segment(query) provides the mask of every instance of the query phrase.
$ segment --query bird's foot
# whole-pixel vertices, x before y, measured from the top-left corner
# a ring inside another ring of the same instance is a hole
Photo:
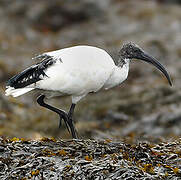
[[[70,133],[70,128],[68,122],[69,121],[68,118],[68,114],[67,113],[63,114],[65,115],[59,114],[60,121],[59,119],[59,129],[62,125],[62,120],[64,120],[64,122],[69,133]]]
[[[78,134],[74,126],[73,120],[72,115],[71,117],[68,113],[68,123],[72,136],[73,139],[78,139]]]
[[[77,133],[77,132],[74,126],[72,117],[70,117],[67,113],[63,114],[65,115],[59,114],[60,119],[59,124],[59,129],[62,125],[62,120],[64,120],[64,122],[66,126],[66,127],[70,134],[71,133],[72,134],[72,138],[75,139],[77,139],[78,138]]]

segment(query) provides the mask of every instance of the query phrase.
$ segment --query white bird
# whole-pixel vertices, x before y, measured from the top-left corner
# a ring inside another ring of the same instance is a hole
[[[165,69],[156,59],[149,55],[144,51],[137,45],[133,43],[125,43],[122,47],[118,54],[119,58],[116,64],[112,57],[104,50],[96,47],[83,45],[66,48],[50,52],[43,53],[43,54],[35,57],[35,59],[42,60],[36,64],[31,66],[20,73],[11,78],[8,82],[6,88],[6,96],[12,95],[13,97],[17,97],[26,93],[33,90],[41,90],[41,94],[38,98],[37,101],[39,105],[57,113],[60,117],[60,125],[62,119],[64,120],[68,130],[72,132],[71,133],[73,138],[77,138],[77,133],[74,127],[73,118],[74,109],[77,103],[90,92],[96,92],[102,89],[109,89],[119,85],[127,78],[129,69],[129,64],[131,59],[139,59],[150,63],[158,68],[166,77],[170,85],[172,85],[170,77]],[[49,105],[44,102],[44,98],[50,98],[56,96],[64,96],[66,95],[71,96],[72,100],[72,104],[69,112],[67,114],[65,111],[61,110]]]

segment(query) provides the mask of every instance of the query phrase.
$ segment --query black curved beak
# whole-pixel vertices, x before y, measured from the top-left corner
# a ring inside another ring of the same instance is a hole
[[[153,65],[157,68],[164,74],[168,81],[170,85],[171,87],[172,85],[171,79],[168,73],[165,68],[164,68],[162,64],[160,64],[158,60],[157,60],[151,56],[144,52],[141,53],[134,58],[142,60]]]

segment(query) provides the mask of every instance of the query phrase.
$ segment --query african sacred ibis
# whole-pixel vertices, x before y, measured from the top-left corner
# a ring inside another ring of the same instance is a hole
[[[133,43],[125,43],[122,47],[118,54],[120,56],[116,64],[111,56],[104,50],[96,47],[83,45],[84,46],[76,46],[72,47],[44,53],[34,58],[41,61],[36,64],[31,66],[20,73],[11,78],[8,82],[6,88],[6,96],[11,95],[15,97],[19,96],[33,90],[41,90],[41,94],[37,100],[38,104],[58,114],[60,118],[60,126],[63,118],[68,130],[72,132],[71,133],[73,138],[77,138],[77,133],[74,127],[73,118],[74,109],[77,103],[90,92],[96,92],[102,89],[109,89],[116,86],[121,84],[128,76],[129,66],[130,60],[135,59],[139,59],[149,63],[157,67],[166,77],[170,85],[172,85],[171,80],[165,68],[154,58],[148,54],[142,49],[137,45]],[[68,113],[62,110],[56,108],[44,102],[44,98],[50,98],[56,96],[64,96],[66,95],[70,95],[72,99],[72,104]]]

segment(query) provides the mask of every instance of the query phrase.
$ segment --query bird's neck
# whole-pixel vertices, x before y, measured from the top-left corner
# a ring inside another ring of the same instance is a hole
[[[118,59],[117,66],[121,68],[125,66],[125,65],[128,66],[129,66],[130,59],[121,58],[121,57]]]
[[[129,66],[130,60],[129,59],[125,59],[123,63],[122,61],[122,64],[118,64],[117,69],[115,71],[116,76],[119,78],[120,82],[119,84],[123,82],[123,81],[127,79],[128,74],[129,70]]]
[[[129,70],[129,60],[128,60],[126,61],[125,61],[124,65],[120,66],[115,66],[114,70],[112,74],[106,83],[104,87],[106,88],[104,89],[107,89],[117,86],[123,82],[127,78]]]
[[[116,66],[114,73],[115,86],[120,84],[125,80],[126,80],[128,75],[129,69],[129,62],[131,61],[127,60],[126,60],[124,64],[121,66]]]

